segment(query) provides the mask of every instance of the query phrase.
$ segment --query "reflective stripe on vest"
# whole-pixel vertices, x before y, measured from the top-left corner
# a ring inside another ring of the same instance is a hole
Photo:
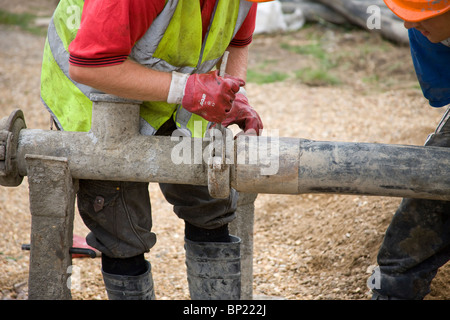
[[[184,20],[189,19],[189,27],[196,23],[192,19],[194,11],[199,20],[201,33],[201,19],[199,2],[188,0],[168,0],[163,10],[154,21],[143,37],[133,47],[130,58],[141,64],[153,69],[168,72],[175,71],[189,73],[202,73],[210,71],[217,63],[231,40],[239,29],[247,15],[252,3],[244,0],[218,0],[212,16],[211,23],[204,41],[192,49],[176,36],[177,41],[173,41],[173,31],[180,27]],[[69,55],[67,49],[70,43],[75,37],[78,29],[71,30],[67,24],[73,6],[78,6],[81,12],[84,0],[62,0],[59,4],[51,21],[45,48],[41,80],[41,97],[47,107],[57,120],[58,124],[62,129],[70,131],[89,131],[91,121],[92,103],[89,99],[90,93],[98,91],[90,87],[71,81],[68,73],[69,67],[68,63]],[[141,108],[141,134],[153,135],[159,127],[173,116],[178,128],[186,129],[191,136],[203,136],[208,124],[206,120],[187,111],[182,107],[164,102],[144,102]],[[202,132],[194,132],[193,121],[202,121]],[[196,35],[197,29],[190,27],[184,31],[189,35]],[[182,54],[172,59],[173,53],[182,51]],[[216,9],[228,14],[215,15]],[[183,65],[183,59],[190,63]],[[219,35],[225,38],[216,40]],[[188,49],[194,52],[187,52]]]

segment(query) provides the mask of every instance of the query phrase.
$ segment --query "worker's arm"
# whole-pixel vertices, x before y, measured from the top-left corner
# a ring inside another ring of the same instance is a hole
[[[219,78],[217,70],[204,74],[196,74],[190,75],[186,74],[161,72],[149,69],[130,60],[126,60],[118,65],[92,68],[70,65],[69,72],[71,78],[75,81],[92,87],[103,92],[126,98],[144,101],[166,101],[170,103],[182,104],[185,109],[202,117],[211,122],[222,122],[226,117],[232,106],[235,95],[244,84],[244,80],[227,75]]]
[[[248,54],[248,46],[242,47],[236,47],[230,46],[226,49],[229,53],[226,70],[226,73],[240,78],[245,81],[247,76]]]
[[[95,68],[70,65],[69,70],[71,78],[75,81],[95,88],[103,92],[116,95],[121,97],[145,101],[166,101],[167,99],[172,77],[171,73],[161,72],[150,69],[136,63],[130,60],[126,60],[123,64]],[[230,52],[227,64],[226,73],[245,80],[247,68],[248,47],[239,48],[229,46],[228,51]]]
[[[168,96],[172,76],[171,73],[156,71],[145,67],[130,60],[126,60],[122,64],[102,67],[81,67],[70,65],[69,69],[70,77],[75,81],[87,85],[103,92],[126,98],[144,101],[166,101]]]

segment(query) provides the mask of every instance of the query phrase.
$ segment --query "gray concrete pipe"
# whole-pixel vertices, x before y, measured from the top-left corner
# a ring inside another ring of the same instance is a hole
[[[246,192],[291,194],[322,193],[351,194],[419,198],[441,200],[450,200],[450,149],[438,147],[430,147],[364,143],[334,142],[286,138],[279,138],[277,142],[263,143],[268,148],[261,151],[261,144],[253,137],[247,137],[237,141],[237,157],[241,156],[239,149],[247,157],[245,161],[238,161],[232,170],[231,184],[235,188]],[[253,164],[248,157],[257,152],[267,156],[260,159],[258,164]],[[276,174],[261,175],[261,169],[268,171],[274,170],[279,166]],[[274,143],[279,145],[279,156],[269,155],[275,150]]]
[[[27,175],[25,156],[29,154],[38,154],[57,157],[64,157],[69,159],[69,167],[75,179],[113,180],[122,181],[157,182],[202,185],[207,185],[205,164],[173,164],[171,160],[171,151],[178,144],[167,137],[153,137],[139,135],[132,137],[126,137],[109,147],[98,141],[96,136],[91,133],[69,132],[63,132],[23,129],[20,134],[18,152],[18,161],[19,175]]]
[[[361,143],[316,141],[292,138],[240,136],[235,140],[227,134],[221,137],[226,149],[223,167],[230,170],[222,170],[220,182],[215,188],[228,190],[230,186],[241,192],[284,194],[325,193],[353,194],[450,200],[450,149],[445,148]],[[25,155],[33,154],[67,158],[74,179],[84,179],[139,181],[208,185],[208,175],[211,170],[208,159],[212,142],[208,139],[145,136],[139,134],[139,103],[114,99],[107,95],[94,96],[92,130],[86,133],[49,131],[23,128],[17,139],[17,154],[13,156],[4,155],[3,159],[14,158],[20,176],[27,176]]]

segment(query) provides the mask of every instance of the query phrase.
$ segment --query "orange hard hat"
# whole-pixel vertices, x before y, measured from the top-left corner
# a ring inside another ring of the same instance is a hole
[[[398,16],[403,20],[410,22],[417,22],[431,18],[437,16],[446,12],[450,9],[450,0],[384,0],[387,6]]]

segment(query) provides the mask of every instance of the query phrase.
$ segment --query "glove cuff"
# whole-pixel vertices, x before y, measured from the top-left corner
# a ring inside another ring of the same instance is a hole
[[[185,88],[188,78],[191,75],[173,71],[172,73],[172,77],[168,95],[167,102],[170,103],[181,104],[181,103],[183,99]]]
[[[239,90],[236,94],[236,95],[238,94],[242,94],[246,97],[247,97],[247,93],[245,88],[241,86]]]

